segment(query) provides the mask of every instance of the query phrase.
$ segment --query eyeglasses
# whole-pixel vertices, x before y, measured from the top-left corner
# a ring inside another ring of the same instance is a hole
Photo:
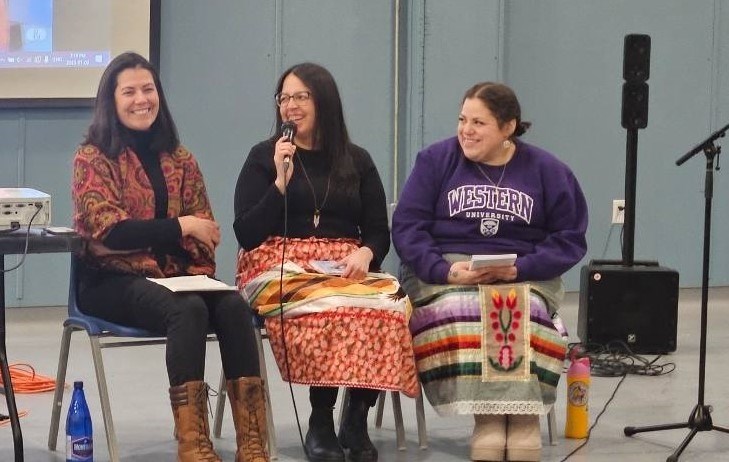
[[[292,95],[281,93],[274,95],[275,103],[280,107],[287,105],[291,102],[291,100],[295,101],[297,105],[301,105],[307,102],[311,97],[311,92],[307,91],[301,91],[295,93]]]

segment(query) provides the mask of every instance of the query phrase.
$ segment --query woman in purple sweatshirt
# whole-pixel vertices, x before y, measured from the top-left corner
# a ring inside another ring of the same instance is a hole
[[[553,400],[566,349],[565,333],[555,327],[556,313],[563,291],[560,276],[580,261],[586,252],[587,205],[579,184],[568,166],[546,151],[518,139],[531,124],[522,121],[520,106],[514,92],[503,84],[484,82],[469,88],[463,99],[456,136],[436,143],[420,152],[403,190],[393,217],[392,238],[402,262],[401,283],[416,307],[410,322],[420,378],[429,401],[441,415],[474,414],[475,424],[471,442],[472,460],[540,460],[541,442],[538,417]],[[470,256],[516,254],[514,263],[470,269]]]

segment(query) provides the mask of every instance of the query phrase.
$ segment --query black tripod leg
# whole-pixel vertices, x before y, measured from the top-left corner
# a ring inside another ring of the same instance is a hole
[[[624,432],[626,436],[630,436],[636,433],[641,432],[658,431],[662,430],[686,428],[690,429],[689,433],[672,455],[667,458],[667,462],[677,462],[680,456],[698,432],[716,430],[729,433],[729,429],[722,427],[714,426],[711,417],[711,406],[702,404],[698,404],[692,411],[691,415],[686,423],[669,424],[643,427],[625,427]]]
[[[629,427],[624,427],[624,434],[627,436],[631,436],[634,434],[642,432],[660,431],[663,430],[674,429],[689,428],[689,422],[683,422],[685,423],[668,424],[651,426],[639,427],[627,426]]]
[[[692,428],[689,433],[672,455],[667,458],[666,462],[677,462],[681,454],[682,453],[699,430],[698,428]]]
[[[721,431],[719,432],[729,433],[729,428],[713,425],[712,428],[714,430]]]

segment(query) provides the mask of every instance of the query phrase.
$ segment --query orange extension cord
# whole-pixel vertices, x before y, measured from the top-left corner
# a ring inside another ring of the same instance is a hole
[[[31,365],[23,363],[15,363],[9,365],[10,375],[13,386],[13,392],[20,394],[26,394],[47,392],[55,390],[55,380],[51,378],[36,373],[34,369]],[[10,419],[4,419],[0,421],[0,427],[10,424]],[[29,411],[19,411],[17,416],[22,417],[27,415]],[[4,385],[0,375],[0,385]]]

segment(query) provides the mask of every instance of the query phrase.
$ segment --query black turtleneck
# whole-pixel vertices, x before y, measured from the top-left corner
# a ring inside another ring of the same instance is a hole
[[[115,250],[129,250],[143,248],[152,248],[157,254],[172,253],[178,254],[182,250],[178,243],[181,236],[181,229],[177,218],[167,218],[168,199],[167,186],[160,163],[159,152],[153,152],[150,148],[152,137],[152,132],[130,131],[130,147],[139,159],[150,182],[154,194],[155,218],[150,220],[134,219],[128,219],[118,223],[110,230],[103,242],[108,248]]]

